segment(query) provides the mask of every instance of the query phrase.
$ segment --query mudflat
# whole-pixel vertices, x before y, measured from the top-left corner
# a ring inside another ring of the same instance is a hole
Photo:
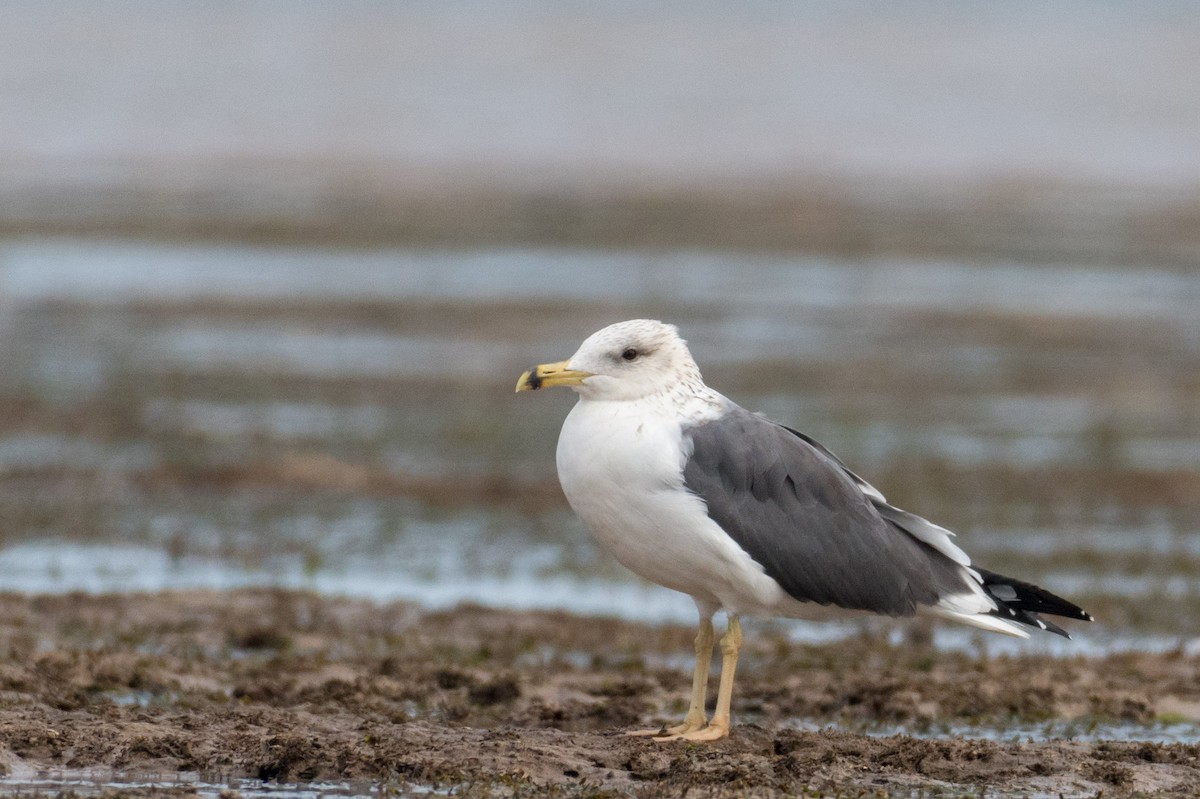
[[[280,590],[0,597],[0,768],[9,780],[35,773],[202,774],[214,781],[250,778],[271,785],[355,780],[394,795],[438,789],[459,796],[1099,796],[1200,796],[1200,745],[1186,735],[1165,738],[1154,731],[1200,720],[1200,657],[1187,650],[1065,658],[938,651],[915,635],[904,643],[868,632],[829,644],[795,644],[781,624],[750,628],[738,673],[733,735],[714,744],[659,743],[623,736],[623,730],[671,722],[683,714],[690,678],[693,630],[547,612],[520,612],[468,606],[443,611]],[[120,795],[152,794],[162,789],[133,785]]]

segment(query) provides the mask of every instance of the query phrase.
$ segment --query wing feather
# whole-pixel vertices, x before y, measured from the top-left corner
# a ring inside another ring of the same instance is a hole
[[[961,561],[924,538],[934,538],[929,530],[917,535],[879,510],[886,505],[881,494],[843,466],[839,460],[810,438],[737,407],[723,416],[689,429],[691,455],[683,468],[685,485],[706,503],[708,514],[794,599],[894,615],[910,615],[921,605],[935,605],[943,595],[975,592]]]

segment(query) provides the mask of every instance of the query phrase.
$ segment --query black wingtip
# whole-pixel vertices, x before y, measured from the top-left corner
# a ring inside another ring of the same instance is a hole
[[[1075,604],[1035,585],[982,569],[977,569],[985,589],[998,605],[996,615],[1005,615],[1021,623],[1057,634],[1069,639],[1070,635],[1062,628],[1041,618],[1040,614],[1045,614],[1094,622],[1094,617]]]

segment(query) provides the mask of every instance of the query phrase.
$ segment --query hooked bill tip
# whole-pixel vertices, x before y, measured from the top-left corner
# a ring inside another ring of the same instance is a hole
[[[518,392],[525,390],[537,390],[542,388],[543,379],[538,373],[537,367],[533,369],[528,370],[521,375],[517,383],[516,390]]]

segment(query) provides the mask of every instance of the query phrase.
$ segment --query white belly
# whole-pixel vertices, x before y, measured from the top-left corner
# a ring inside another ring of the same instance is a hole
[[[580,401],[570,413],[560,435],[556,460],[560,479],[567,500],[603,547],[627,568],[648,580],[691,595],[711,610],[721,608],[738,613],[778,613],[786,595],[772,579],[707,516],[703,501],[683,488],[682,431],[677,421],[642,403]]]

